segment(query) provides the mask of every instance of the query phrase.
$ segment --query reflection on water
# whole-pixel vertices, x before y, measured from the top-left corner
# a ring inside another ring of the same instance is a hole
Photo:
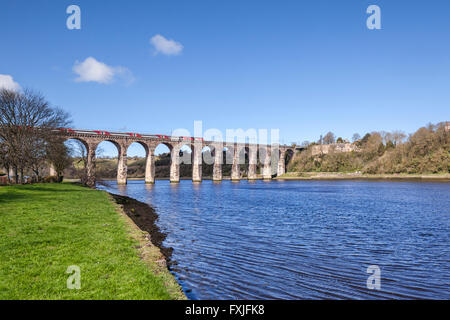
[[[160,217],[158,223],[162,230],[168,234],[165,245],[174,248],[172,259],[177,263],[172,268],[190,299],[331,299],[360,298],[366,299],[389,298],[450,298],[449,288],[450,282],[449,253],[450,183],[340,181],[279,181],[267,183],[262,181],[233,183],[229,181],[214,184],[210,181],[194,184],[189,181],[171,184],[167,181],[157,181],[155,185],[147,185],[142,181],[130,181],[127,186],[118,186],[112,181],[108,187],[98,187],[109,191],[129,196],[154,206]],[[368,265],[378,265],[381,269],[381,290],[369,290],[366,286]]]

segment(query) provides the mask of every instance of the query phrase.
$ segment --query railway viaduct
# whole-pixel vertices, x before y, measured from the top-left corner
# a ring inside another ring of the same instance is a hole
[[[277,158],[277,175],[285,174],[286,155],[295,151],[295,146],[254,144],[248,143],[235,143],[212,141],[205,141],[198,139],[193,140],[180,137],[163,136],[159,137],[154,136],[150,137],[136,135],[100,134],[96,131],[87,131],[79,132],[70,130],[72,132],[59,132],[58,135],[67,140],[74,139],[82,142],[86,149],[87,155],[87,184],[95,186],[95,153],[98,145],[105,140],[114,144],[118,151],[117,184],[127,184],[127,149],[133,143],[139,143],[145,149],[146,157],[145,183],[155,183],[155,148],[162,143],[169,148],[171,153],[170,182],[180,182],[180,164],[183,160],[180,154],[182,146],[188,146],[192,150],[190,162],[192,166],[192,181],[197,182],[202,182],[202,151],[204,147],[208,146],[212,152],[214,160],[213,167],[213,181],[222,181],[223,150],[227,151],[226,164],[232,163],[231,179],[237,181],[241,179],[240,165],[242,162],[242,153],[248,154],[248,180],[257,180],[257,169],[258,159],[262,169],[262,178],[268,180],[272,178],[272,158]]]

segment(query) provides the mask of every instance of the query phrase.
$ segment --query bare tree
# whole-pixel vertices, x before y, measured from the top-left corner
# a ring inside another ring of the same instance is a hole
[[[69,118],[68,114],[60,109],[51,107],[42,95],[28,90],[21,92],[3,89],[0,89],[0,139],[4,144],[11,166],[14,170],[16,183],[23,182],[24,172],[27,169],[31,169],[34,173],[38,175],[45,159],[46,145],[52,142],[53,136],[49,129],[66,126],[69,122]],[[19,182],[19,173],[21,178]]]
[[[302,142],[301,145],[303,147],[308,147],[311,143],[307,140],[306,140]]]
[[[82,184],[86,184],[87,180],[87,150],[85,145],[81,141],[77,140],[73,140],[69,142],[70,146],[69,148],[72,160],[72,164],[74,168],[75,174],[80,180]]]
[[[335,141],[335,136],[332,132],[328,132],[323,138],[323,143],[326,144],[333,144]]]
[[[354,133],[352,137],[352,141],[355,142],[361,139],[361,137],[358,133]]]
[[[396,145],[403,143],[407,136],[405,133],[399,130],[396,130],[392,132],[391,136],[392,142]]]
[[[0,165],[4,167],[7,172],[8,180],[9,181],[11,181],[12,177],[10,175],[10,169],[14,168],[12,166],[11,159],[10,159],[7,146],[5,142],[0,140]]]
[[[77,140],[73,140],[69,142],[71,142],[71,146],[70,151],[71,149],[71,156],[74,158],[78,158],[80,159],[76,162],[79,163],[83,163],[84,167],[86,167],[87,159],[87,151],[85,146],[81,141]]]
[[[46,154],[46,158],[53,164],[56,174],[58,182],[61,182],[63,177],[63,171],[72,163],[72,159],[70,155],[69,149],[64,143],[64,139],[57,138],[51,143],[47,145]]]

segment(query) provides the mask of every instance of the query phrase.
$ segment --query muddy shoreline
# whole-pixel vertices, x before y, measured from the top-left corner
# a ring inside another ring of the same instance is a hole
[[[173,248],[168,248],[163,246],[163,242],[167,236],[159,228],[156,223],[158,216],[155,210],[147,204],[126,196],[109,193],[116,203],[121,206],[123,210],[130,219],[143,231],[148,232],[151,243],[159,249],[164,257],[167,266],[169,270],[172,263],[171,258]]]

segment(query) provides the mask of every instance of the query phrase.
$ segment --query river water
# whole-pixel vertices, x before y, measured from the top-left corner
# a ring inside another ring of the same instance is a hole
[[[108,187],[98,186],[111,192],[128,196],[154,206],[159,216],[158,226],[168,235],[164,245],[173,248],[173,271],[188,297],[192,299],[409,299],[421,298],[450,299],[450,183],[359,181],[264,181],[234,183],[230,181],[219,183],[205,181],[198,185],[186,180],[178,184],[171,184],[167,181],[157,181],[155,185],[147,185],[142,181],[129,181],[128,186],[120,186],[110,181]],[[380,289],[367,289],[367,279],[372,275],[370,283],[377,283],[376,274],[367,273],[367,267],[377,265],[381,272],[379,279]]]

